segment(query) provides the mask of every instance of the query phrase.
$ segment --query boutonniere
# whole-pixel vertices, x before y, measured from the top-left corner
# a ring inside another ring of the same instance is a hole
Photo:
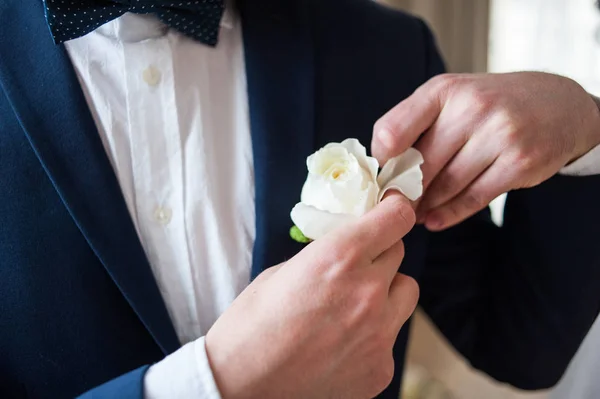
[[[411,148],[402,154],[389,160],[379,171],[379,164],[376,159],[367,155],[365,147],[356,139],[347,139],[340,143],[330,143],[307,158],[308,176],[301,192],[301,201],[291,210],[291,219],[295,223],[289,233],[294,240],[304,243],[317,239],[330,231],[353,221],[373,208],[383,197],[388,190],[394,189],[399,191],[412,201],[418,199],[422,194],[423,189],[422,182],[423,176],[420,166],[423,162],[423,157],[418,150]]]

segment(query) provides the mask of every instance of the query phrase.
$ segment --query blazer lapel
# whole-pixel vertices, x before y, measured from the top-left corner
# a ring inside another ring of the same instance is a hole
[[[312,40],[308,2],[272,0],[247,0],[239,2],[242,18],[255,172],[256,240],[253,255],[252,277],[256,277],[264,269],[279,263],[294,255],[302,246],[292,241],[288,233],[292,223],[289,215],[292,208],[299,200],[301,189],[307,174],[305,158],[314,151],[314,87],[315,83]]]
[[[75,222],[106,269],[136,313],[165,353],[175,351],[180,345],[132,222],[113,171],[107,157],[76,77],[64,48],[54,45],[46,25],[41,0],[3,0],[0,9],[0,85],[6,93],[35,152]]]

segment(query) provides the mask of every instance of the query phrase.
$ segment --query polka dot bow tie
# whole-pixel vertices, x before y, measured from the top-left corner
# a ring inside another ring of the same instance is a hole
[[[221,19],[224,11],[224,0],[198,0],[194,1],[172,0],[43,0],[46,7],[46,18],[54,39],[57,44],[85,35],[102,25],[128,12],[143,14],[153,13],[164,23],[184,34],[211,46],[215,46],[217,42]]]

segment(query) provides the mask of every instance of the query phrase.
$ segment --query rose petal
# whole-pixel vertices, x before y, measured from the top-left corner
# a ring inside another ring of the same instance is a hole
[[[399,191],[406,196],[409,200],[414,201],[421,197],[423,190],[422,180],[423,176],[419,167],[417,166],[391,180],[380,192],[378,197],[378,201],[381,201],[386,192],[392,189]]]
[[[299,203],[291,210],[291,218],[294,223],[306,237],[315,240],[334,230],[354,221],[358,217],[347,214],[336,214],[316,209],[318,208]]]
[[[307,162],[306,162],[309,173],[320,175],[328,168],[323,166],[323,163],[330,165],[332,159],[339,160],[351,161],[350,155],[347,149],[338,144],[334,145],[329,144],[307,157]]]
[[[321,176],[309,175],[303,187],[301,194],[301,202],[306,205],[314,207],[320,210],[327,211],[333,213],[350,213],[354,207],[357,200],[357,197],[360,193],[360,182],[346,181],[338,182],[334,184]]]
[[[378,161],[375,158],[367,156],[366,149],[360,142],[358,139],[350,138],[343,141],[341,145],[347,149],[349,153],[353,154],[358,161],[361,167],[370,173],[372,181],[376,181],[379,165]]]
[[[379,191],[379,186],[368,171],[361,166],[354,154],[349,153],[347,149],[338,145],[332,146],[319,152],[317,157],[313,159],[317,169],[324,169],[317,164],[325,162],[332,167],[336,166],[335,158],[322,160],[318,158],[327,156],[334,150],[340,150],[347,155],[349,163],[344,166],[346,169],[341,179],[331,179],[331,174],[328,170],[323,174],[309,173],[306,180],[301,193],[301,202],[307,205],[312,206],[320,210],[336,214],[352,214],[360,216],[376,205]]]
[[[412,201],[414,201],[422,195],[423,189],[422,181],[423,175],[420,166],[424,161],[422,154],[414,148],[410,148],[402,154],[389,160],[383,167],[378,177],[378,183],[381,190],[378,197],[379,202],[387,190],[394,189],[399,191]]]

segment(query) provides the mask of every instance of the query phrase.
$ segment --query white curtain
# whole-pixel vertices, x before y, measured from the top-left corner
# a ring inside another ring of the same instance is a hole
[[[588,90],[596,94],[600,94],[600,47],[599,43],[600,13],[595,4],[595,0],[493,0],[491,5],[492,13],[491,25],[489,69],[493,72],[500,72],[520,70],[539,70],[552,72],[568,76],[576,80]]]
[[[490,39],[490,52],[489,67],[492,72],[504,72],[520,70],[539,70],[557,73],[573,78],[591,93],[600,95],[600,13],[594,0],[493,0]],[[549,393],[549,399],[600,399],[600,320],[598,318],[568,369],[566,374],[556,388]]]

